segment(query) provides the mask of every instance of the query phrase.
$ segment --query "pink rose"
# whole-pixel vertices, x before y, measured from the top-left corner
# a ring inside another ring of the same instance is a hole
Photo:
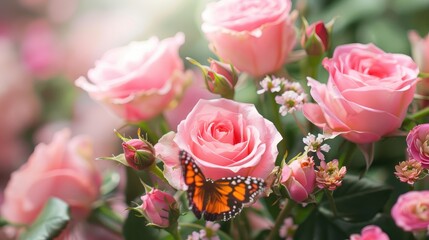
[[[47,200],[52,197],[60,198],[69,204],[73,219],[84,219],[91,210],[91,206],[98,197],[101,183],[101,175],[96,171],[92,154],[92,144],[90,140],[83,136],[76,136],[70,140],[70,131],[64,130],[57,133],[50,144],[39,144],[26,163],[13,173],[10,180],[7,185],[5,191],[4,202],[0,209],[2,217],[14,223],[29,224],[37,217]]]
[[[424,38],[420,37],[416,31],[412,31],[408,34],[412,49],[412,54],[414,61],[418,64],[419,68],[422,73],[429,74],[429,33]],[[427,78],[423,78],[418,82],[417,87],[417,94],[425,96],[429,96],[429,77]],[[422,100],[423,108],[429,105],[429,100]]]
[[[424,168],[429,168],[429,124],[420,124],[413,128],[408,134],[406,139],[407,143],[407,150],[411,158],[416,160],[420,162]]]
[[[392,206],[391,214],[397,226],[401,228],[406,231],[425,230],[429,227],[429,191],[411,191],[399,196],[399,197],[393,207]]]
[[[178,153],[180,148],[186,151],[191,155],[206,177],[216,180],[223,177],[242,176],[252,176],[265,179],[273,169],[276,158],[278,154],[277,145],[281,141],[281,136],[273,124],[258,113],[254,105],[241,103],[225,99],[218,99],[214,100],[200,100],[186,118],[179,124],[176,135],[171,132],[163,137],[155,147],[156,152],[165,163],[166,177],[175,188],[184,189]]]
[[[203,22],[202,29],[211,44],[216,54],[225,61],[232,64],[241,71],[245,71],[255,76],[262,76],[280,69],[284,63],[289,53],[294,47],[296,40],[296,32],[294,26],[296,14],[290,14],[292,5],[290,0],[222,0],[208,5],[202,14]]]
[[[304,156],[294,161],[289,165],[285,165],[282,170],[281,182],[286,188],[291,198],[292,199],[297,202],[304,202],[313,191],[315,187],[316,183],[316,173],[314,167],[314,161],[311,157]]]
[[[361,232],[361,235],[357,234],[353,234],[350,236],[350,240],[389,240],[389,239],[388,235],[381,230],[378,226],[373,225],[369,225],[365,227],[364,227]]]
[[[157,189],[152,189],[151,191],[141,197],[142,201],[143,201],[140,207],[143,214],[147,219],[150,223],[158,225],[160,227],[166,228],[170,225],[169,218],[170,213],[172,208],[176,208],[176,200],[169,194],[165,192],[161,191]]]
[[[27,27],[23,38],[21,53],[24,63],[30,72],[39,78],[46,79],[59,74],[63,67],[63,60],[66,58],[63,55],[63,50],[60,41],[53,28],[46,20],[39,20],[30,23]]]
[[[410,57],[400,54],[392,54],[384,52],[372,44],[350,44],[337,47],[334,52],[333,58],[323,60],[323,64],[330,74],[327,84],[322,84],[315,80],[308,78],[308,84],[311,88],[311,95],[318,104],[305,104],[303,111],[307,119],[325,131],[335,135],[340,134],[350,141],[357,143],[368,143],[377,141],[383,136],[395,131],[401,124],[406,114],[407,109],[413,98],[417,80],[418,70],[417,66]]]
[[[120,116],[130,122],[135,122],[149,119],[159,114],[171,105],[174,105],[176,99],[183,91],[187,76],[184,72],[184,68],[183,63],[178,54],[178,49],[184,42],[184,35],[181,32],[174,37],[160,41],[154,37],[144,42],[133,42],[126,46],[110,50],[96,63],[94,68],[88,71],[88,80],[83,77],[77,79],[76,85],[89,92],[90,96],[94,99],[101,102],[107,106]]]
[[[25,143],[22,139],[22,135],[26,130],[37,122],[40,112],[40,105],[39,100],[35,92],[32,80],[21,64],[16,55],[16,51],[12,36],[8,34],[7,25],[3,27],[0,20],[0,72],[3,72],[0,76],[0,110],[1,114],[0,121],[1,130],[0,139],[0,175],[7,176],[21,164],[23,160],[29,156],[31,150],[27,148]]]
[[[410,31],[408,36],[412,46],[412,55],[415,61],[418,65],[421,71],[425,73],[429,73],[429,34],[427,34],[427,36],[423,38],[419,36],[419,34],[415,31]]]

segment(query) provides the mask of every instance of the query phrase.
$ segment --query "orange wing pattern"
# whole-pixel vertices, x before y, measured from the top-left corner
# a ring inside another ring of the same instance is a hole
[[[254,201],[254,198],[262,192],[265,186],[264,180],[259,178],[251,177],[245,177],[239,176],[223,178],[214,181],[210,179],[206,179],[200,168],[196,165],[193,158],[185,151],[181,150],[179,154],[184,178],[188,188],[187,192],[190,207],[197,218],[203,218],[208,221],[227,221],[241,212],[243,205]]]

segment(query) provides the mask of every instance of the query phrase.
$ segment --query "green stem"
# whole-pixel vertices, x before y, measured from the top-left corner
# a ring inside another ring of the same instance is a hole
[[[270,92],[267,95],[271,104],[272,114],[272,119],[275,126],[280,133],[282,137],[282,141],[278,144],[279,149],[279,153],[285,153],[287,148],[286,135],[286,131],[283,127],[282,121],[281,120],[281,116],[279,112],[279,105],[275,100],[276,94]]]
[[[96,223],[104,227],[113,233],[118,234],[116,235],[121,236],[122,234],[123,219],[115,212],[109,207],[105,205],[103,205],[93,210],[89,218],[89,221]]]
[[[163,135],[169,132],[170,131],[170,127],[165,117],[165,115],[160,115],[160,121],[159,123],[162,136]]]
[[[292,115],[297,125],[300,130],[302,135],[305,136],[307,136],[308,133],[302,125],[301,123],[296,116],[295,112],[292,112]]]
[[[172,230],[168,231],[175,240],[180,240],[182,239],[178,229],[177,227]]]
[[[149,167],[149,171],[152,173],[162,181],[163,181],[163,182],[168,184],[168,182],[160,168],[154,163],[155,164],[153,164]]]
[[[284,220],[290,213],[290,212],[292,209],[296,204],[290,200],[289,200],[286,205],[280,212],[276,219],[275,224],[271,231],[270,232],[269,237],[268,235],[267,240],[273,240],[278,236],[280,227],[283,225],[284,221]]]
[[[200,229],[205,229],[205,227],[197,224],[191,223],[179,223],[180,228],[181,227],[184,227]],[[233,240],[229,235],[224,232],[220,230],[217,230],[216,233],[222,238],[220,239],[227,240]]]
[[[417,120],[421,118],[425,117],[429,115],[429,107],[427,107],[413,114],[408,117],[409,118],[413,120]]]
[[[319,66],[324,55],[323,54],[319,56],[307,56],[307,58],[305,64],[305,68],[303,72],[307,75],[303,77],[310,77],[316,79],[318,75],[318,72]]]
[[[335,218],[336,217],[338,216],[338,212],[336,206],[335,201],[333,197],[333,191],[330,191],[325,189],[325,192],[332,210]]]
[[[421,72],[420,72],[418,76],[420,78],[429,78],[429,73]]]

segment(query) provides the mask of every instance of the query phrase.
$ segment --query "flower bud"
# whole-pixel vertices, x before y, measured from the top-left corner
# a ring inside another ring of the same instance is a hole
[[[176,201],[173,196],[165,192],[161,191],[157,189],[152,189],[141,197],[142,203],[141,205],[135,208],[132,208],[132,210],[136,211],[143,215],[149,222],[149,224],[160,228],[167,228],[173,225],[177,224],[177,220],[179,216],[179,210]]]
[[[308,55],[313,56],[319,56],[326,52],[329,48],[330,44],[331,33],[333,21],[325,25],[322,21],[315,22],[308,27],[308,22],[304,21],[304,32],[301,38],[301,46],[304,48]]]
[[[200,68],[203,74],[206,85],[208,90],[213,93],[222,95],[222,97],[232,99],[234,95],[234,88],[236,84],[238,79],[237,74],[237,70],[231,65],[226,64],[209,58],[210,66],[204,66],[199,63],[191,58],[187,58],[188,62],[189,61]]]
[[[208,61],[209,61],[210,65],[210,69],[219,75],[221,75],[229,82],[232,87],[236,87],[235,86],[238,80],[238,75],[237,77],[238,70],[230,64],[223,63],[221,62],[210,58]]]
[[[142,170],[152,165],[155,161],[155,151],[153,147],[150,143],[143,139],[131,139],[122,143],[123,151],[124,151],[125,159],[129,166],[137,170]]]
[[[286,188],[288,192],[291,199],[297,202],[302,202],[307,199],[314,189],[315,185],[315,181],[316,177],[314,167],[314,162],[312,157],[302,156],[288,165],[285,165],[282,170],[281,182]]]

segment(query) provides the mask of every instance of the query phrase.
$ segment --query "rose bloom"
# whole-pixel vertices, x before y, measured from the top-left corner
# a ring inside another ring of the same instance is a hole
[[[96,62],[95,67],[88,71],[88,79],[82,77],[76,80],[76,85],[87,91],[92,98],[106,105],[118,115],[128,121],[132,122],[136,122],[149,119],[157,115],[170,106],[175,104],[175,100],[183,91],[185,82],[188,77],[184,72],[184,68],[183,63],[178,53],[178,49],[184,42],[184,34],[178,33],[175,37],[166,39],[160,41],[154,37],[144,42],[133,42],[126,46],[110,50],[104,54],[102,58]]]
[[[30,127],[37,122],[40,112],[40,104],[37,96],[34,90],[33,82],[30,76],[19,61],[12,36],[8,32],[8,26],[0,21],[0,72],[2,73],[0,76],[0,110],[1,114],[0,121],[1,130],[0,139],[0,176],[6,177],[21,164],[24,159],[30,154],[30,150],[26,149],[26,145],[22,138],[22,134]]]
[[[424,168],[429,168],[429,124],[421,124],[414,127],[408,134],[406,139],[407,145],[407,151],[411,158],[420,162]]]
[[[412,56],[415,61],[418,65],[421,72],[428,74],[429,72],[429,33],[424,38],[420,37],[416,31],[410,31],[408,36],[411,44],[412,50]],[[429,96],[429,78],[422,78],[417,85],[417,92],[418,94],[426,97]],[[422,103],[423,107],[428,106],[429,102],[428,100],[423,100]]]
[[[161,191],[157,189],[152,189],[151,191],[141,197],[142,201],[143,201],[141,207],[142,212],[149,222],[157,225],[164,228],[169,226],[169,220],[170,208],[174,207],[176,203],[175,199],[169,194],[165,192]]]
[[[178,125],[177,133],[171,132],[163,136],[155,147],[156,152],[165,164],[165,175],[174,188],[185,189],[179,159],[179,149],[185,150],[191,155],[206,177],[216,180],[223,177],[242,176],[251,176],[265,179],[273,169],[276,158],[278,154],[277,145],[281,140],[281,136],[273,124],[258,113],[254,105],[237,102],[225,99],[217,99],[213,100],[200,100],[186,118]]]
[[[60,73],[63,67],[63,61],[65,58],[62,47],[60,43],[59,36],[56,36],[55,29],[46,20],[37,20],[30,23],[26,28],[23,38],[21,50],[22,60],[23,62],[31,73],[38,78],[45,79],[51,78]]]
[[[353,234],[350,236],[350,240],[389,240],[389,239],[388,235],[381,230],[378,226],[373,225],[369,225],[365,227],[364,227],[361,232],[361,235],[357,234]]]
[[[5,189],[4,202],[0,209],[2,217],[13,223],[26,224],[31,224],[36,218],[50,197],[55,197],[60,198],[70,206],[72,219],[83,219],[90,213],[92,203],[98,198],[101,184],[101,177],[99,173],[95,168],[94,161],[92,154],[92,144],[90,140],[84,136],[78,136],[70,138],[70,130],[63,130],[56,133],[50,144],[39,144],[26,163],[13,173]]]
[[[313,191],[316,185],[316,173],[314,167],[314,162],[312,157],[302,156],[302,157],[294,161],[291,164],[283,166],[281,178],[281,182],[286,188],[288,192],[291,199],[297,202],[304,202]]]
[[[262,76],[280,69],[284,63],[289,53],[294,47],[296,40],[296,32],[294,26],[296,15],[295,13],[290,14],[292,5],[290,0],[223,0],[208,4],[202,15],[203,21],[202,29],[211,44],[216,54],[225,61],[232,64],[240,70],[255,76]]]
[[[391,214],[397,226],[401,228],[406,231],[425,230],[428,228],[429,222],[429,191],[411,191],[399,196],[399,197],[393,207],[392,206]]]
[[[407,109],[413,98],[417,80],[418,70],[417,66],[410,57],[402,54],[394,54],[386,53],[372,44],[348,44],[337,47],[334,52],[333,58],[329,59],[325,58],[322,63],[330,75],[326,85],[310,78],[308,80],[308,84],[311,88],[310,93],[317,104],[305,104],[303,110],[304,114],[309,121],[321,128],[326,132],[336,135],[340,134],[350,141],[357,143],[368,143],[377,141],[383,136],[393,132],[400,126],[406,114]]]

